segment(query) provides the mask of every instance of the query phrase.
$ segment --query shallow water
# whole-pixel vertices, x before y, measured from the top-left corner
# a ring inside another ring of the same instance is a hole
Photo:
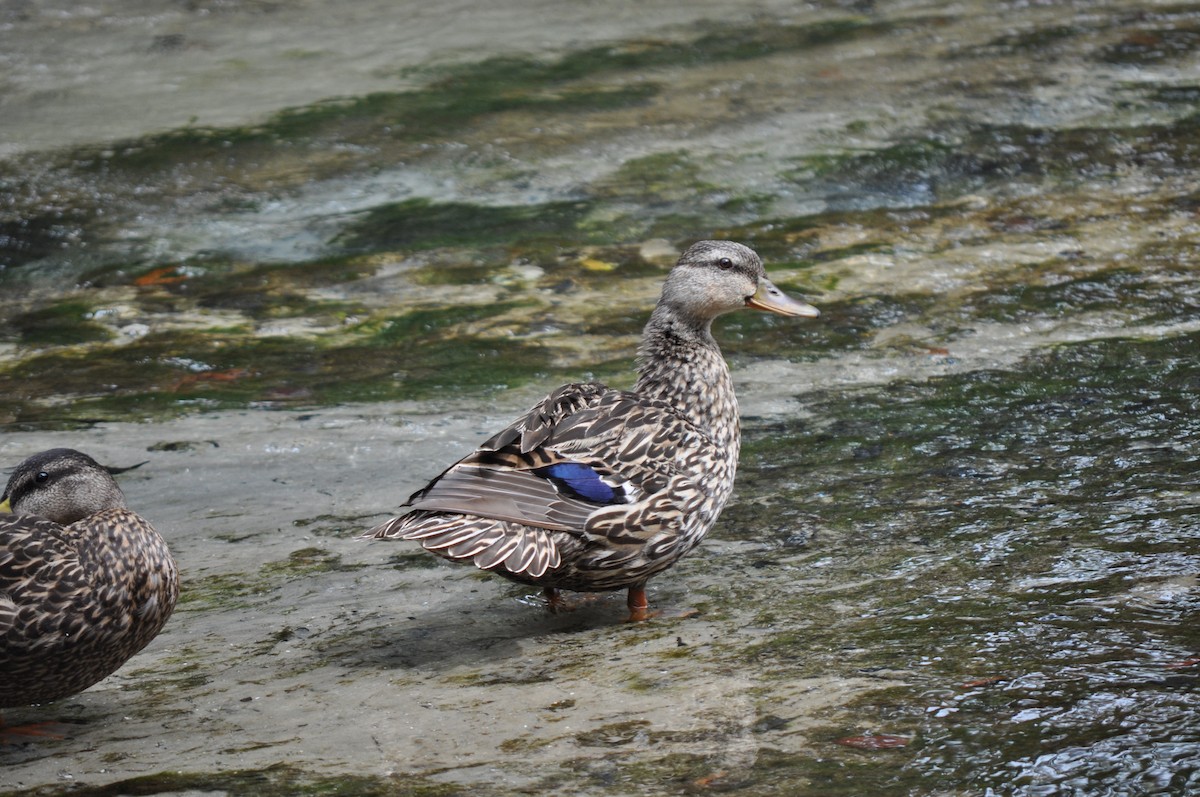
[[[5,718],[65,722],[69,738],[0,748],[0,793],[674,794],[1181,794],[1200,789],[1197,610],[1200,606],[1200,365],[1200,193],[1200,20],[1193,4],[757,3],[453,6],[313,3],[15,4],[0,10],[0,419],[5,463],[52,445],[75,445],[114,465],[145,464],[121,477],[132,504],[164,531],[184,571],[184,599],[164,634],[117,674],[79,696]],[[667,267],[690,239],[729,236],[757,247],[777,283],[822,307],[818,323],[739,315],[717,325],[739,387],[746,435],[736,498],[702,548],[650,585],[663,616],[636,628],[621,624],[621,597],[605,596],[553,617],[521,589],[401,546],[354,540],[432,475],[560,381],[589,376],[627,385],[637,335]]]

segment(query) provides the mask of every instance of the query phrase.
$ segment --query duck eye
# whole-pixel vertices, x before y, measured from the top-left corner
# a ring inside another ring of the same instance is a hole
[[[36,474],[34,479],[35,483],[39,484],[43,484],[49,479],[49,475],[46,471],[41,471]]]
[[[722,257],[716,262],[721,269],[726,270],[733,268],[733,263],[731,259],[727,257]]]

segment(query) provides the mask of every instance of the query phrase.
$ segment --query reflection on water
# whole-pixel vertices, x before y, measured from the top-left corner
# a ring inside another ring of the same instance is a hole
[[[1167,341],[1120,341],[1064,347],[1028,360],[1017,371],[974,374],[818,400],[808,407],[818,424],[775,440],[752,435],[751,451],[773,470],[759,472],[753,488],[784,500],[783,510],[816,514],[836,529],[834,564],[846,584],[871,571],[887,580],[840,590],[837,598],[861,609],[828,635],[831,642],[855,638],[866,650],[849,657],[857,667],[914,667],[920,674],[913,688],[881,705],[868,698],[858,709],[877,715],[885,730],[909,732],[920,740],[915,754],[892,783],[979,787],[1000,795],[1184,793],[1200,784],[1200,460],[1200,367],[1193,355],[1200,340],[1190,335]],[[830,617],[829,606],[807,595],[789,615]]]

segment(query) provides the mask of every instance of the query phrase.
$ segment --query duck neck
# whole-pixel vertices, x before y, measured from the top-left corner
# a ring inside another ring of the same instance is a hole
[[[711,332],[711,319],[693,320],[681,314],[669,305],[659,302],[645,329],[638,354],[638,380],[634,390],[639,394],[669,403],[700,427],[708,431],[719,445],[737,445],[740,437],[738,408],[729,369]]]

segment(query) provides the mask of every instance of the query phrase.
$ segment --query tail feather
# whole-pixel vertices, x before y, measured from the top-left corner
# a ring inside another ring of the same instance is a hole
[[[396,538],[418,542],[427,550],[454,562],[472,562],[482,570],[500,570],[517,575],[539,578],[562,564],[561,554],[550,531],[503,520],[456,514],[414,512],[388,521],[374,528],[364,536],[374,538]]]
[[[504,562],[505,570],[516,573],[527,573],[537,556],[538,547],[532,541],[526,538],[533,535],[522,533],[516,547]]]
[[[433,552],[446,551],[462,546],[481,545],[485,548],[500,540],[503,536],[499,529],[480,529],[469,527],[458,527],[451,525],[440,529],[435,533],[423,532],[419,534],[403,535],[403,539],[420,541],[423,547]]]
[[[456,562],[463,562],[471,560],[477,555],[499,541],[500,535],[481,535],[462,540],[453,545],[438,549],[434,551]],[[428,546],[426,550],[434,550]]]
[[[521,541],[519,535],[506,535],[505,537],[474,557],[474,561],[477,567],[484,570],[491,570],[503,565],[511,553],[519,548]]]
[[[392,539],[400,537],[400,536],[408,518],[407,514],[402,516],[394,517],[372,528],[361,535],[359,539]]]

